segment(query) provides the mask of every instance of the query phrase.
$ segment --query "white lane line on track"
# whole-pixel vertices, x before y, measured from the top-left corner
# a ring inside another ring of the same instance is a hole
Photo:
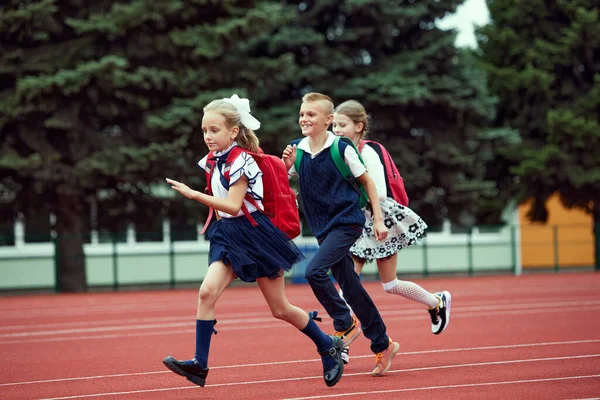
[[[485,366],[534,362],[567,360],[600,357],[600,354],[591,354],[587,355],[570,356],[562,357],[540,358],[531,359],[511,360],[493,362],[475,363],[447,365],[440,366],[387,371],[387,374],[433,370],[454,368],[475,367]],[[166,388],[134,390],[134,391],[102,393],[89,394],[61,397],[41,399],[42,400],[62,400],[82,398],[123,395],[188,389],[196,389],[200,387],[195,386],[190,386]],[[271,383],[276,383],[296,381],[310,379],[323,379],[322,376],[308,376],[296,378],[287,378],[266,380],[239,382],[206,385],[204,389],[212,387],[221,387]],[[370,372],[345,374],[344,377],[370,375]],[[589,375],[585,377],[600,377],[600,375]],[[556,379],[565,379],[569,377],[564,378],[553,378]],[[400,391],[407,389],[397,389]]]
[[[87,316],[91,313],[97,313],[118,314],[126,311],[143,312],[153,312],[159,310],[166,310],[177,308],[181,309],[182,301],[168,301],[152,303],[154,299],[151,295],[138,301],[126,303],[119,302],[96,304],[92,300],[85,305],[70,306],[63,304],[36,304],[29,307],[22,307],[10,309],[3,309],[0,313],[0,319],[15,318],[19,319],[50,316],[54,317],[69,316]],[[468,291],[459,289],[452,291],[453,297],[458,296],[474,300],[481,298],[489,298],[493,295],[531,295],[540,292],[541,297],[550,293],[571,295],[584,292],[592,297],[598,295],[594,285],[588,288],[577,285],[557,287],[553,285],[540,287],[536,285],[529,287],[522,287],[517,290],[510,290],[470,286]],[[219,306],[249,307],[265,305],[262,297],[257,291],[255,295],[231,299],[220,299]],[[301,302],[314,303],[314,295],[308,290],[306,294],[289,294],[289,299],[296,303]],[[378,288],[370,292],[373,300],[379,302],[388,297],[379,293],[381,284],[368,282],[367,286],[371,291],[371,285]],[[191,303],[187,299],[187,295],[181,297],[185,309],[195,310],[195,291],[190,297]],[[590,275],[586,283],[590,283],[594,279],[596,275]],[[427,282],[421,281],[426,287],[430,286]],[[82,296],[82,302],[87,301]],[[143,300],[150,297],[150,301]]]
[[[518,344],[461,348],[448,349],[428,350],[408,352],[401,352],[397,354],[403,356],[456,352],[466,352],[518,348],[535,347],[558,346],[596,343],[600,342],[600,339],[591,339],[589,340],[582,340],[570,341]],[[0,387],[5,386],[10,386],[36,384],[95,379],[113,378],[131,376],[150,375],[155,374],[172,373],[166,369],[162,371],[156,371],[132,373],[92,376],[65,378],[61,378],[45,380],[4,383],[0,383]],[[285,365],[301,363],[320,362],[320,359],[309,359],[307,360],[299,360],[272,362],[232,365],[211,367],[212,370],[221,369],[261,367],[277,365]],[[367,355],[354,355],[352,359],[369,358],[374,357],[371,353]]]
[[[363,392],[343,393],[328,395],[284,399],[287,400],[303,400],[320,399],[353,396],[359,396],[383,394],[404,392],[449,389],[474,387],[517,384],[549,382],[580,379],[587,379],[600,378],[600,375],[583,375],[581,376],[573,376],[553,378],[545,378],[522,380],[475,383],[448,385],[397,389]]]
[[[80,326],[98,326],[114,324],[120,324],[120,326],[126,326],[136,324],[147,324],[159,322],[173,321],[190,322],[190,315],[183,316],[153,317],[119,319],[70,322],[61,323],[9,325],[5,326],[0,326],[0,331],[16,330],[23,329],[34,329],[71,326],[75,327]],[[480,310],[484,307],[488,310],[496,310],[510,308],[519,309],[523,308],[544,307],[559,307],[582,306],[600,305],[600,299],[594,300],[566,301],[560,302],[541,301],[538,298],[536,303],[525,303],[521,300],[517,302],[513,301],[503,302],[490,302],[490,304],[480,302],[469,304],[455,302],[455,306],[452,310],[467,311],[475,311]],[[231,313],[225,313],[221,314],[219,320],[226,324],[228,320],[237,320],[250,317],[254,317],[271,318],[270,314],[266,311]],[[380,312],[388,312],[396,314],[413,314],[424,315],[423,310],[419,308],[407,308],[394,304],[377,305]],[[0,338],[9,335],[17,335],[20,333],[12,333],[8,334],[0,334]],[[46,332],[37,330],[32,332]]]
[[[195,311],[192,313],[185,313],[187,315],[158,317],[129,318],[87,321],[64,322],[60,322],[37,324],[33,323],[29,324],[13,325],[0,326],[0,331],[6,331],[33,328],[49,328],[58,327],[62,328],[66,327],[89,326],[98,326],[114,324],[131,324],[150,323],[174,321],[188,321],[194,317]],[[251,317],[249,316],[263,317],[269,315],[268,312],[262,311],[255,312],[231,313],[223,313],[220,318],[233,319],[241,317]]]
[[[183,322],[134,324],[134,321],[120,321],[126,323],[113,326],[46,330],[42,330],[6,333],[0,334],[0,338],[26,337],[29,336],[44,336],[65,334],[90,333],[120,330],[129,330],[194,326],[195,323],[191,322],[190,317],[179,317]],[[486,311],[498,311],[502,310],[517,311],[524,309],[528,310],[535,309],[581,307],[600,306],[600,300],[596,301],[570,302],[542,303],[526,303],[505,305],[485,306]],[[248,318],[248,314],[241,314],[233,315],[225,314],[219,318],[219,326],[235,324],[243,324],[267,322],[272,321],[273,317],[266,312],[253,313],[261,318]],[[384,307],[378,307],[379,310],[382,315],[414,315],[427,316],[422,309],[400,310],[394,309],[388,310]],[[461,313],[482,310],[482,305],[476,306],[456,306],[452,308],[455,313]],[[329,319],[328,315],[324,315],[323,319]]]
[[[44,331],[24,333],[1,334],[0,338],[8,339],[20,337],[43,336],[49,336],[55,334],[64,334],[65,336],[46,338],[14,340],[0,340],[0,345],[47,342],[99,339],[108,339],[124,337],[167,335],[172,335],[176,333],[186,333],[195,332],[193,322],[181,322],[183,323],[159,324],[153,324],[138,327],[132,326],[127,326],[96,328],[92,328],[88,330],[59,330],[61,333],[53,333]],[[240,319],[233,321],[220,321],[219,325],[223,331],[241,330],[248,330],[282,328],[290,328],[288,323],[270,318]],[[568,311],[575,312],[587,312],[600,309],[600,306],[558,308],[553,306],[546,308],[530,308],[519,310],[498,310],[493,313],[493,317],[504,315],[521,315],[545,313],[555,313]],[[405,312],[394,311],[384,312],[380,314],[385,317],[385,321],[397,321],[422,320],[428,317],[421,311],[419,315],[394,317]],[[482,318],[491,317],[488,307],[485,311],[473,312],[459,308],[453,308],[452,317],[457,318]],[[76,331],[80,333],[89,332],[124,331],[126,330],[157,329],[159,331],[149,332],[122,333],[101,335],[71,336]],[[172,328],[190,326],[190,329],[174,330]],[[247,322],[260,323],[253,326],[247,326]],[[330,317],[324,316],[322,321],[327,321]],[[473,309],[481,310],[481,306]],[[224,326],[229,324],[238,326]]]
[[[98,304],[91,304],[72,306],[61,304],[57,304],[53,306],[37,306],[30,308],[26,308],[0,311],[0,318],[4,319],[9,318],[20,318],[18,319],[40,317],[87,316],[91,313],[96,313],[117,314],[127,312],[146,312],[167,311],[175,309],[188,309],[194,311],[196,307],[197,297],[191,297],[188,299],[183,299],[179,301],[168,301],[156,303],[148,302],[141,300],[132,303]],[[250,298],[228,299],[220,301],[219,305],[225,307],[229,306],[236,307],[253,307],[265,305],[261,294],[258,293]],[[309,299],[307,294],[306,300],[313,300],[315,298]],[[84,297],[81,302],[85,302]]]

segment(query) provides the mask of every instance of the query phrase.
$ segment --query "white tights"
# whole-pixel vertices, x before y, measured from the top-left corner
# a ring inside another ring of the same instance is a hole
[[[425,305],[430,309],[437,307],[439,300],[437,297],[430,293],[420,286],[413,282],[394,279],[392,282],[382,283],[383,288],[386,293],[398,295]]]

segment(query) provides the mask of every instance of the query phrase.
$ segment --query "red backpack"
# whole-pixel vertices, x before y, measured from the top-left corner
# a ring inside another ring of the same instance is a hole
[[[289,185],[288,172],[281,158],[266,154],[259,147],[259,153],[253,153],[238,146],[234,146],[226,157],[224,178],[228,182],[230,178],[230,168],[234,160],[243,152],[252,156],[263,173],[263,196],[262,203],[264,207],[263,214],[267,215],[274,225],[291,239],[300,235],[300,222],[296,195]],[[206,166],[207,193],[212,194],[211,177],[216,163],[212,150],[208,155]],[[254,227],[258,224],[250,214],[246,206],[242,203],[242,211]],[[214,212],[210,207],[208,218],[200,234],[205,233]],[[247,192],[245,198],[259,210],[256,200]]]
[[[408,206],[409,202],[408,196],[405,189],[404,182],[391,156],[382,144],[371,140],[361,140],[359,146],[360,153],[366,144],[375,150],[379,157],[381,162],[384,166],[387,191],[387,196],[392,198],[401,205]]]

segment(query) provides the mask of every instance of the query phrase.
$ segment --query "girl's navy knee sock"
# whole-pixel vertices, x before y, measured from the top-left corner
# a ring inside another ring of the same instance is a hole
[[[202,368],[206,369],[208,364],[208,359],[210,344],[211,339],[215,322],[214,320],[196,320],[196,347],[195,358],[197,362]]]
[[[332,342],[331,338],[322,331],[316,324],[311,317],[309,321],[305,328],[300,331],[308,336],[315,344],[319,352],[325,352],[329,350],[332,346]],[[332,357],[328,355],[321,356],[323,362],[323,366],[327,368],[333,367],[334,361]]]

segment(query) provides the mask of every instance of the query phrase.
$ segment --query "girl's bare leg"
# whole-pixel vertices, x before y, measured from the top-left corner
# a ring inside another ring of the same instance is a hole
[[[259,287],[268,305],[273,316],[278,319],[286,321],[295,327],[312,340],[321,356],[323,367],[323,374],[324,380],[327,386],[333,386],[338,382],[342,375],[344,369],[342,359],[343,341],[338,338],[333,338],[325,334],[315,323],[305,311],[289,303],[285,294],[283,272],[281,272],[279,278],[272,280],[268,278],[261,278],[257,279]]]
[[[307,326],[309,319],[308,313],[290,303],[289,302],[285,294],[283,272],[281,277],[276,279],[262,278],[257,279],[257,282],[274,318],[283,320],[291,324],[301,331],[303,329]]]
[[[208,366],[208,359],[211,339],[214,327],[214,309],[216,302],[224,290],[233,280],[235,276],[231,267],[226,265],[220,261],[216,261],[210,266],[199,290],[196,325],[196,348],[194,358],[181,361],[169,356],[162,360],[166,367],[178,374],[185,377],[190,381],[200,386],[204,386],[209,371]]]
[[[354,264],[354,269],[356,273],[356,274],[360,276],[361,273],[363,268],[366,261],[367,260],[354,256],[352,256],[352,257]]]
[[[214,320],[214,309],[216,302],[227,286],[235,279],[235,275],[231,266],[226,265],[221,261],[215,261],[210,266],[199,290],[198,300],[197,315],[198,320]]]

